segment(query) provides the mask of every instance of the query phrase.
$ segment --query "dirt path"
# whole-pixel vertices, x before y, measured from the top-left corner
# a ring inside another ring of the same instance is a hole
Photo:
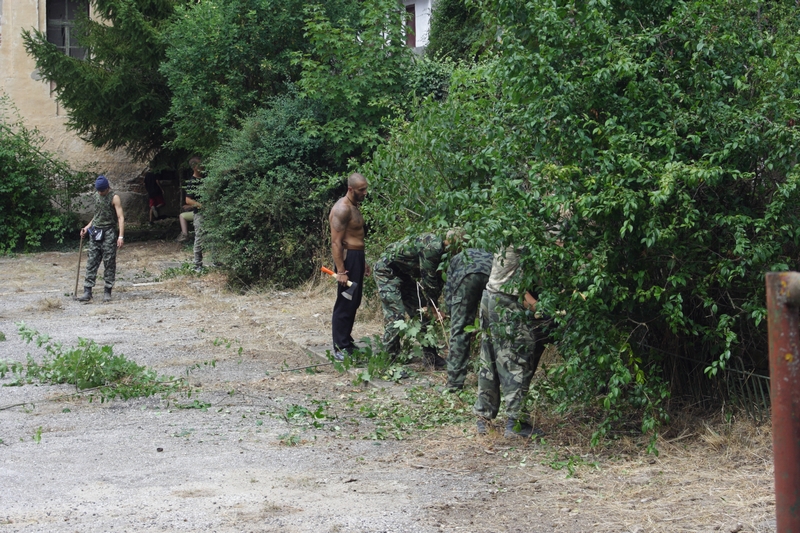
[[[324,284],[301,290],[238,294],[226,292],[218,275],[158,279],[164,271],[188,259],[189,254],[175,243],[127,244],[120,254],[118,280],[113,303],[78,304],[69,297],[75,280],[76,253],[49,253],[0,259],[0,333],[0,360],[24,361],[27,353],[39,357],[41,352],[20,340],[15,324],[21,321],[71,347],[83,336],[167,375],[186,376],[198,392],[191,397],[155,398],[101,403],[63,397],[72,387],[32,385],[0,387],[0,407],[26,404],[0,411],[0,532],[217,531],[345,532],[512,531],[557,532],[681,531],[766,532],[775,530],[769,428],[746,425],[685,433],[661,444],[661,457],[613,450],[598,458],[571,441],[571,428],[552,426],[546,443],[521,445],[498,436],[476,437],[467,406],[454,399],[454,417],[428,430],[419,429],[428,402],[441,401],[442,374],[422,374],[402,386],[380,383],[378,387],[354,385],[352,377],[321,366],[316,373],[280,371],[315,363],[329,341],[331,287]],[[365,309],[356,326],[356,337],[380,332],[374,309]],[[0,385],[13,383],[7,374]]]

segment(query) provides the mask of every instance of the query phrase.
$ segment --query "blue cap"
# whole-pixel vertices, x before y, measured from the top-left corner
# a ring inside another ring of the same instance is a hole
[[[109,188],[109,182],[107,178],[103,175],[101,175],[96,179],[95,186],[96,190],[101,191],[103,191]]]

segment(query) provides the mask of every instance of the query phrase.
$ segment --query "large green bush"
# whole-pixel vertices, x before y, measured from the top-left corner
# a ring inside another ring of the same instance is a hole
[[[490,66],[487,91],[459,102],[458,93],[475,89],[452,87],[447,104],[430,104],[419,114],[424,125],[400,125],[398,140],[374,159],[375,185],[406,191],[397,210],[416,229],[460,221],[476,244],[496,247],[511,243],[527,245],[523,261],[526,286],[539,287],[542,308],[559,318],[557,335],[564,361],[550,372],[546,392],[564,409],[586,404],[603,413],[597,437],[638,416],[643,431],[652,432],[668,418],[670,398],[686,393],[688,384],[730,366],[765,372],[764,272],[796,267],[800,242],[796,164],[800,25],[793,2],[718,1],[642,3],[630,1],[571,2],[488,0],[482,4],[500,29],[497,61]],[[451,133],[435,126],[439,116],[453,124]],[[470,179],[451,184],[442,174]],[[404,176],[405,185],[390,176]],[[462,131],[472,123],[476,132]],[[389,222],[391,212],[378,216]]]
[[[318,191],[314,180],[319,177],[322,154],[320,141],[309,137],[300,129],[299,122],[314,117],[311,105],[290,95],[284,95],[273,100],[268,108],[261,109],[244,120],[242,127],[205,163],[207,174],[200,191],[203,204],[204,222],[209,247],[217,260],[230,272],[235,283],[247,285],[268,279],[279,285],[290,286],[308,280],[314,269],[313,258],[323,245],[325,234],[325,219],[328,195],[324,190]]]
[[[34,129],[26,128],[17,115],[7,96],[0,94],[0,254],[18,250],[26,250],[40,246],[44,237],[48,235],[61,242],[66,231],[76,228],[71,202],[81,192],[88,189],[91,179],[87,174],[71,170],[68,165],[43,149],[45,139]]]
[[[491,149],[489,138],[493,127],[502,122],[504,102],[498,96],[498,84],[492,80],[487,65],[470,68],[458,68],[453,72],[448,97],[442,101],[430,96],[411,112],[408,120],[403,117],[396,120],[386,143],[377,148],[370,162],[364,166],[364,172],[371,180],[371,200],[364,205],[365,216],[370,220],[372,229],[370,240],[371,247],[381,248],[413,231],[439,226],[444,227],[457,218],[464,223],[465,209],[476,204],[484,207],[493,175],[502,163]]]
[[[407,73],[413,66],[413,53],[405,44],[404,28],[405,10],[395,0],[371,0],[364,3],[359,17],[353,21],[335,21],[318,5],[311,5],[306,10],[306,32],[311,46],[307,52],[296,54],[295,61],[303,70],[298,86],[306,98],[319,104],[322,112],[318,117],[304,121],[304,126],[310,134],[325,141],[336,163],[343,166],[350,157],[365,158],[384,141],[388,120],[402,112],[408,96]]]

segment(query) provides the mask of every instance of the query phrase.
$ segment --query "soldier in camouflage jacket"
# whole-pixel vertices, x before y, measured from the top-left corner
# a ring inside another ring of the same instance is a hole
[[[452,258],[448,267],[444,292],[445,303],[450,317],[450,350],[447,360],[448,388],[453,390],[462,389],[466,378],[470,349],[470,335],[465,332],[465,327],[473,323],[479,308],[482,294],[488,281],[492,266],[493,255],[483,250],[471,248],[459,253]]]
[[[396,321],[405,319],[406,315],[414,317],[419,313],[419,309],[425,307],[432,309],[432,303],[436,303],[442,291],[443,282],[441,274],[438,270],[445,248],[442,238],[430,233],[426,233],[416,236],[411,236],[388,246],[385,252],[375,264],[373,271],[383,309],[385,329],[383,340],[386,350],[394,357],[398,356],[400,351],[400,340],[399,329],[394,325]],[[438,356],[435,348],[424,348],[426,362],[437,367],[444,367],[445,361]],[[429,314],[423,313],[422,319],[423,329],[430,321]],[[417,286],[419,280],[419,291]]]

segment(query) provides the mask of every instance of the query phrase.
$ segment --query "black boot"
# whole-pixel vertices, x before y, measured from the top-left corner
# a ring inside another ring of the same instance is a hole
[[[108,302],[112,300],[111,295],[112,289],[107,287],[104,290],[103,302]]]
[[[77,300],[83,302],[87,302],[92,300],[92,288],[90,287],[84,287],[84,291],[83,295],[77,298]]]
[[[434,347],[424,347],[423,350],[423,359],[426,365],[431,366],[437,370],[445,369],[447,365],[446,360],[438,355],[438,350]]]

